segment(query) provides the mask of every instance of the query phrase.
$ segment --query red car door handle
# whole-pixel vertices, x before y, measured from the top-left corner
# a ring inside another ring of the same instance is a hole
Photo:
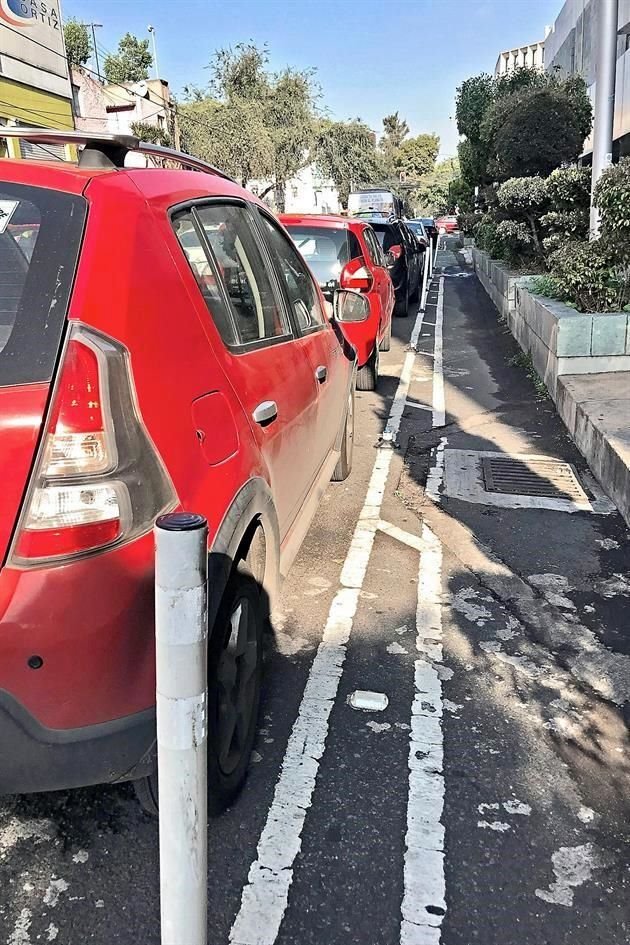
[[[277,418],[278,412],[277,402],[269,400],[271,401],[264,401],[256,407],[252,414],[253,420],[257,423],[264,426],[270,423]]]
[[[321,365],[316,368],[315,373],[316,380],[320,383],[324,383],[327,379],[327,367]]]

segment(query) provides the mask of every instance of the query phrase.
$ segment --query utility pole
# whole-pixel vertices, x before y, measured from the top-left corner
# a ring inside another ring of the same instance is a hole
[[[590,239],[596,239],[599,235],[599,212],[594,203],[594,190],[601,174],[612,162],[613,135],[615,104],[616,54],[618,22],[618,0],[598,0],[597,27],[596,88],[592,161],[591,209],[590,214]]]
[[[156,33],[155,29],[151,24],[147,28],[149,33],[151,34],[153,47],[153,56],[155,69],[155,73],[156,79],[159,79],[159,71],[157,53],[156,37]]]
[[[88,23],[83,23],[84,26],[91,28],[93,48],[95,60],[96,72],[99,81],[101,81],[100,65],[99,61],[95,30],[97,28],[102,28],[103,24],[92,22]]]

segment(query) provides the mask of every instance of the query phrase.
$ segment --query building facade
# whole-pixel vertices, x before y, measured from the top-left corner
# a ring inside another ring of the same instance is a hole
[[[0,0],[0,124],[42,126],[64,129],[73,129],[72,92],[64,46],[59,0]],[[26,157],[50,160],[51,156],[64,158],[66,150],[63,146],[50,145],[45,148],[14,139],[0,143],[1,152],[13,157]]]
[[[77,128],[83,131],[99,131],[124,134],[132,134],[132,127],[140,123],[146,125],[167,136],[171,146],[179,148],[179,134],[174,103],[170,94],[168,82],[159,78],[135,83],[103,84],[95,79],[88,71],[78,68],[72,70],[72,90]]]
[[[494,71],[495,77],[515,71],[520,68],[531,68],[543,71],[545,67],[545,39],[533,43],[502,51],[498,56]]]
[[[303,168],[292,178],[286,183],[284,197],[284,213],[311,213],[315,214],[328,213],[336,214],[340,212],[341,206],[338,192],[332,180],[324,178],[318,170],[315,164],[310,164]],[[247,185],[254,194],[259,195],[267,191],[263,199],[274,210],[279,210],[273,188],[268,190],[271,182],[264,180],[250,180]]]
[[[546,56],[545,65],[547,70],[556,70],[561,75],[580,74],[586,81],[592,102],[595,98],[598,6],[600,0],[566,0],[546,42]],[[630,0],[619,0],[618,34],[617,39],[617,64],[613,156],[616,161],[621,156],[630,155]],[[592,142],[589,138],[585,143],[584,155],[588,156],[592,150]]]

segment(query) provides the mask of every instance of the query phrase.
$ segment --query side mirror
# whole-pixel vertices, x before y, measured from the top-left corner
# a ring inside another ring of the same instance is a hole
[[[335,319],[340,323],[357,323],[365,321],[368,317],[370,312],[369,302],[367,297],[354,291],[341,289],[335,292],[333,304]]]
[[[393,266],[396,261],[402,257],[403,251],[403,247],[398,244],[390,247],[388,251],[385,255],[387,265],[389,267]]]

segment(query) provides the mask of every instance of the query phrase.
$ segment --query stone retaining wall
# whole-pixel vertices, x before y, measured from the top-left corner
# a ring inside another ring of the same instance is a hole
[[[493,260],[485,253],[474,247],[473,262],[477,276],[500,313],[505,317],[514,336],[523,350],[531,356],[534,367],[547,386],[555,402],[558,396],[558,378],[564,375],[605,373],[630,370],[630,315],[626,313],[598,314],[582,314],[563,303],[534,294],[527,286],[529,279],[509,269],[505,263]]]

